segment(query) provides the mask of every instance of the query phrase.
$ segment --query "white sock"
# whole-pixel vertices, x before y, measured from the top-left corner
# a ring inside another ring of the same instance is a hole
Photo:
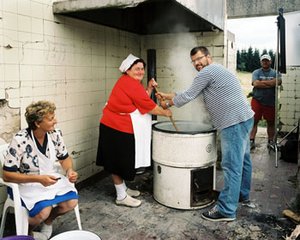
[[[49,225],[45,223],[43,223],[41,229],[41,233],[42,233],[46,235],[49,240],[52,234],[53,228],[52,224]]]
[[[117,196],[117,200],[123,200],[127,195],[126,190],[127,188],[125,183],[123,180],[123,183],[118,185],[115,185]]]

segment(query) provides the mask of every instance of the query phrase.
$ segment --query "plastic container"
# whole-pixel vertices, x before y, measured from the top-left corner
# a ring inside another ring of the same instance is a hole
[[[69,231],[61,233],[51,238],[50,240],[101,240],[101,238],[99,236],[92,232],[81,230],[72,230],[74,231]]]
[[[34,238],[30,236],[26,235],[19,235],[17,236],[9,236],[2,238],[0,238],[0,240],[34,240]]]

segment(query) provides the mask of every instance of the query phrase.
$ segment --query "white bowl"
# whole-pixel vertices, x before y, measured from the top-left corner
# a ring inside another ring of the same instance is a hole
[[[94,233],[88,231],[80,230],[72,230],[74,231],[69,231],[61,233],[51,238],[50,240],[101,240],[101,238]]]

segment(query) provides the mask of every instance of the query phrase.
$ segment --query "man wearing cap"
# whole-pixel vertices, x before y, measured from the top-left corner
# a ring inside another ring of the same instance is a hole
[[[251,150],[255,149],[255,138],[257,131],[257,127],[259,122],[263,117],[267,123],[268,147],[274,144],[273,140],[275,132],[275,98],[276,76],[276,71],[270,67],[272,62],[270,55],[264,53],[260,58],[261,68],[255,70],[252,74],[253,96],[251,102],[251,106],[254,112],[255,112],[253,129],[250,134],[250,140]],[[278,78],[278,85],[281,85],[281,80]]]

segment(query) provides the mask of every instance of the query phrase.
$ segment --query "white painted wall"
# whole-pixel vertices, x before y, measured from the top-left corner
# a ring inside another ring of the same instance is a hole
[[[52,0],[0,0],[0,36],[1,46],[0,59],[1,63],[0,71],[1,75],[0,82],[0,99],[4,105],[0,109],[0,119],[8,120],[11,114],[7,109],[16,109],[19,116],[19,120],[5,122],[5,125],[0,124],[0,142],[9,142],[12,136],[4,135],[8,131],[12,132],[27,126],[24,116],[25,107],[33,101],[44,99],[54,101],[57,107],[58,127],[62,129],[67,147],[74,160],[75,166],[80,175],[80,180],[83,180],[101,170],[95,166],[95,160],[98,137],[98,126],[102,108],[112,87],[120,74],[117,69],[122,59],[130,52],[140,55],[140,39],[137,35],[81,21],[52,14]]]
[[[300,50],[299,46],[300,42],[300,11],[296,11],[298,12],[293,12],[284,14],[285,22],[285,26],[286,46],[286,64],[289,66],[300,66]]]
[[[27,127],[24,116],[24,112],[27,105],[34,101],[45,99],[55,102],[57,107],[58,127],[63,130],[64,139],[70,154],[73,158],[75,167],[79,174],[80,182],[103,169],[95,166],[95,161],[98,142],[98,127],[103,107],[114,84],[120,75],[118,68],[122,60],[130,53],[140,56],[146,60],[146,49],[154,48],[157,52],[157,77],[162,91],[184,90],[188,86],[196,73],[190,62],[189,53],[192,47],[199,45],[208,46],[215,61],[226,65],[224,58],[225,47],[224,42],[224,34],[220,32],[184,34],[170,34],[142,36],[61,16],[54,16],[52,12],[52,0],[0,0],[0,144],[9,143],[12,137],[19,129]],[[193,114],[201,103],[197,102],[180,109],[174,109],[175,119],[196,120],[206,114],[204,110],[194,119]],[[4,196],[3,187],[0,194],[0,203]]]
[[[288,13],[284,14],[286,26],[286,55],[287,73],[283,75],[283,89],[280,93],[279,103],[281,104],[281,108],[279,114],[280,119],[283,124],[283,131],[289,132],[296,126],[300,118],[300,50],[299,46],[300,42],[300,11]]]
[[[282,131],[288,132],[292,130],[297,124],[300,117],[300,67],[287,66],[287,74],[282,75],[282,81],[283,90],[279,94],[279,101],[281,108],[279,112],[279,116],[281,121],[284,125],[283,126]]]

